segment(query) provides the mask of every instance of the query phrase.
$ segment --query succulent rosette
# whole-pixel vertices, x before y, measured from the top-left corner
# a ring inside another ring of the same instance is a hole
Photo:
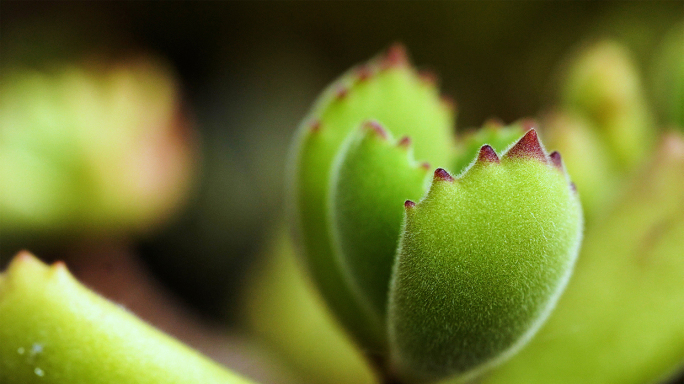
[[[295,141],[290,174],[290,211],[300,251],[317,286],[334,313],[368,353],[380,360],[389,374],[407,382],[422,382],[453,378],[467,380],[506,359],[528,341],[550,313],[570,277],[581,242],[583,221],[579,198],[557,152],[548,154],[539,140],[532,122],[525,121],[504,127],[489,123],[482,131],[459,138],[453,137],[454,105],[439,95],[433,76],[420,73],[409,64],[403,49],[395,45],[385,54],[351,70],[325,91],[300,129]]]

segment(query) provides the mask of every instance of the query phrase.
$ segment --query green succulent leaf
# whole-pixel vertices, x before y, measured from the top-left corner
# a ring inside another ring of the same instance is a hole
[[[331,206],[333,234],[343,270],[362,302],[369,306],[373,314],[384,323],[387,301],[389,282],[404,214],[402,204],[407,199],[420,199],[427,188],[426,184],[429,167],[428,163],[418,164],[413,160],[411,140],[406,136],[396,142],[378,122],[367,122],[351,138],[338,157],[333,173],[331,192]]]
[[[454,112],[451,107],[442,100],[434,84],[421,77],[408,63],[403,48],[393,47],[384,55],[350,71],[325,91],[298,131],[290,167],[290,185],[289,208],[300,250],[316,285],[337,317],[355,335],[357,340],[371,349],[380,350],[385,349],[384,327],[358,300],[342,270],[332,240],[330,224],[329,199],[333,161],[348,135],[364,121],[373,120],[380,122],[397,135],[407,135],[421,138],[415,142],[414,149],[417,157],[435,163],[448,163],[451,153]]]
[[[485,384],[599,384],[609,383],[636,384],[660,382],[684,369],[684,191],[684,138],[679,134],[670,134],[665,137],[650,165],[636,175],[607,218],[587,228],[584,245],[572,279],[553,313],[535,338],[516,356],[483,380]]]
[[[100,234],[144,232],[164,221],[186,198],[193,167],[194,136],[190,133],[180,134],[188,124],[178,108],[179,90],[173,74],[164,63],[149,57],[141,57],[108,67],[58,66],[52,71],[40,72],[24,69],[7,70],[0,85],[0,184],[3,188],[0,198],[0,230],[7,237],[23,240],[38,236],[76,236]]]
[[[428,195],[420,203],[406,202],[406,218],[391,283],[388,321],[393,367],[406,382],[432,381],[456,376],[465,379],[471,378],[510,356],[529,340],[550,313],[570,276],[582,238],[582,212],[577,195],[565,172],[558,152],[548,156],[538,141],[535,130],[531,130],[500,158],[489,145],[482,146],[477,159],[463,175],[455,179],[443,169],[436,169]]]
[[[0,274],[0,368],[0,383],[47,384],[81,383],[96,384],[125,383],[148,384],[168,383],[179,384],[201,383],[224,384],[247,384],[249,381],[229,372],[177,341],[146,324],[120,307],[95,294],[77,282],[60,262],[49,268],[27,252],[16,257],[4,274]]]

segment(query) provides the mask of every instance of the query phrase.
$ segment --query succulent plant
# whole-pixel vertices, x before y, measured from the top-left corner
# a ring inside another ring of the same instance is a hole
[[[651,147],[658,134],[653,125],[636,70],[623,46],[604,42],[591,47],[572,62],[560,105],[550,117],[549,141],[571,153],[579,184],[571,182],[559,152],[548,153],[538,136],[537,124],[527,119],[506,126],[491,119],[475,132],[454,136],[454,103],[439,95],[434,75],[414,70],[400,46],[348,72],[325,91],[297,133],[289,168],[289,211],[298,250],[325,302],[374,365],[378,379],[386,383],[594,383],[641,384],[665,380],[681,371],[684,360],[684,258],[684,138],[676,130],[662,135],[659,146]],[[221,368],[78,284],[61,262],[49,267],[27,253],[20,253],[0,277],[0,383],[161,383],[247,383],[245,379]],[[319,309],[316,305],[298,307],[280,302],[261,326],[261,333],[278,341],[281,349],[291,351],[302,343],[319,342],[321,348],[290,356],[293,366],[320,361],[319,367],[302,369],[308,378],[327,371],[324,352],[346,354],[332,328],[307,339],[297,320]],[[678,126],[677,100],[666,106],[666,124]],[[256,294],[271,302],[269,290],[289,291],[279,279]],[[363,367],[345,376],[366,382],[376,377]],[[584,218],[577,190],[589,193],[581,201],[590,213],[582,250]],[[347,355],[338,357],[335,364],[363,364]],[[292,264],[275,264],[279,274],[294,272]],[[289,253],[286,241],[273,253]],[[302,297],[305,287],[290,286]],[[672,66],[669,56],[660,59]],[[299,343],[290,342],[293,333]]]
[[[76,281],[61,262],[49,267],[25,251],[14,258],[7,271],[0,275],[0,377],[0,383],[138,383],[142,384],[163,383],[198,383],[245,384],[249,381],[229,372],[182,344],[141,321],[121,307],[95,294]]]
[[[621,188],[621,181],[643,163],[650,155],[656,136],[652,116],[645,99],[645,95],[638,69],[628,49],[615,41],[604,40],[583,47],[568,57],[565,63],[567,73],[562,82],[560,102],[545,120],[547,142],[562,151],[568,158],[567,168],[574,176],[588,222],[601,213],[611,199],[615,199]]]
[[[432,381],[451,377],[470,378],[501,362],[527,342],[548,315],[569,279],[582,237],[582,215],[578,197],[557,152],[548,155],[538,139],[536,130],[524,122],[505,128],[491,124],[483,131],[460,140],[458,147],[452,135],[453,114],[439,95],[431,76],[421,75],[409,65],[403,48],[394,46],[384,55],[350,71],[326,90],[297,135],[291,175],[291,210],[302,253],[310,271],[331,308],[362,345],[384,363],[389,374],[407,382]],[[441,165],[429,180],[430,164]],[[506,141],[524,132],[517,142]],[[452,168],[456,178],[443,168]]]
[[[671,132],[663,137],[656,149],[656,154],[645,167],[626,183],[625,192],[610,208],[607,217],[594,225],[588,225],[583,247],[572,279],[551,316],[539,333],[520,353],[483,380],[485,384],[540,383],[608,383],[635,384],[663,382],[682,371],[684,358],[684,242],[684,136]]]
[[[39,71],[19,67],[4,71],[0,94],[0,184],[4,187],[0,199],[0,228],[7,238],[24,240],[38,237],[68,237],[90,235],[138,233],[148,231],[171,215],[186,198],[193,168],[194,138],[188,129],[189,123],[181,113],[177,81],[167,65],[155,58],[141,57],[111,65],[60,65],[50,71]]]

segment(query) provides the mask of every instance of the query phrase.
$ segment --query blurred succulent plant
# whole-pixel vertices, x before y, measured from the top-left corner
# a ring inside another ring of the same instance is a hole
[[[471,378],[506,359],[528,341],[549,314],[569,278],[581,243],[582,217],[579,201],[558,153],[547,154],[532,127],[515,144],[505,140],[523,131],[522,126],[490,127],[483,134],[467,136],[459,152],[452,136],[453,110],[440,98],[431,76],[421,75],[409,64],[403,48],[395,45],[384,55],[350,71],[326,90],[298,133],[291,175],[291,210],[302,253],[315,280],[332,309],[366,349],[384,363],[388,373],[408,382],[432,381],[452,377]],[[453,169],[457,179],[443,168],[436,168],[430,184],[428,163],[417,163],[414,157]]]
[[[646,102],[645,93],[638,70],[626,48],[614,41],[601,41],[583,47],[568,58],[565,64],[565,77],[561,87],[560,104],[544,119],[548,142],[566,154],[568,169],[574,176],[589,221],[601,212],[620,189],[620,182],[649,156],[657,133],[653,128],[653,119]]]
[[[483,383],[649,383],[667,380],[682,371],[684,362],[684,238],[681,219],[684,215],[684,137],[676,131],[661,133],[656,129],[651,116],[638,70],[627,49],[616,42],[603,41],[584,47],[565,63],[567,73],[562,89],[579,91],[575,96],[563,98],[547,120],[547,139],[569,154],[567,165],[575,178],[587,216],[584,245],[572,280],[549,320],[527,347],[506,364],[484,379]],[[673,66],[674,56],[662,55],[656,59]],[[678,124],[665,114],[664,125],[675,128]],[[619,152],[616,148],[625,148],[630,145],[640,146],[639,150]],[[675,96],[666,106],[670,107],[678,103]],[[676,95],[676,87],[673,83],[670,95]],[[660,68],[662,63],[656,60],[655,67]],[[668,46],[675,51],[682,47]],[[669,35],[669,45],[675,35]],[[626,123],[611,124],[612,120]],[[683,57],[677,56],[681,66]]]
[[[187,193],[192,167],[193,142],[188,125],[180,109],[179,91],[172,72],[158,60],[144,57],[104,68],[100,65],[65,66],[41,72],[20,67],[5,70],[0,88],[0,185],[4,186],[0,199],[0,230],[6,238],[22,238],[50,235],[63,236],[141,232],[161,222],[179,205]]]
[[[15,257],[5,273],[0,274],[0,383],[141,383],[205,383],[228,384],[249,383],[249,381],[224,370],[199,354],[141,321],[121,307],[98,296],[76,281],[61,262],[51,266],[47,266],[25,251]]]

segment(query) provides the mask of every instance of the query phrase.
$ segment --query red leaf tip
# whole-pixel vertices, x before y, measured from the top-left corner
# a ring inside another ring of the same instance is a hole
[[[395,43],[389,47],[384,56],[381,65],[383,69],[407,65],[409,61],[407,51],[404,45],[400,43]]]
[[[17,254],[14,259],[24,262],[30,261],[34,259],[34,257],[29,251],[24,249],[17,253]]]
[[[528,131],[516,144],[512,146],[504,156],[508,158],[533,158],[546,163],[546,156],[539,140],[536,130],[533,128]]]
[[[434,180],[437,181],[445,181],[452,182],[455,180],[454,179],[447,171],[442,168],[437,168],[434,173]]]
[[[336,92],[335,97],[338,100],[340,100],[345,99],[349,92],[349,90],[348,88],[343,86],[343,87],[338,88]]]
[[[397,146],[403,148],[408,148],[411,144],[411,138],[408,136],[404,136],[398,141]]]
[[[363,125],[364,128],[371,132],[373,132],[378,136],[383,139],[387,139],[388,137],[387,131],[376,121],[369,120],[371,121],[366,121]]]
[[[549,155],[549,157],[553,166],[562,171],[563,171],[563,167],[562,158],[559,152],[555,151]]]
[[[416,205],[416,203],[410,200],[406,200],[404,203],[404,206],[406,210],[411,209],[415,207]]]
[[[54,269],[52,270],[58,270],[62,269],[66,271],[67,267],[65,262],[60,260],[53,263],[51,267]]]
[[[367,80],[372,76],[372,72],[370,68],[365,65],[361,65],[363,66],[358,67],[356,71],[358,81],[362,82]]]
[[[314,121],[310,123],[309,128],[310,132],[312,132],[312,133],[320,131],[321,127],[321,122],[318,120],[314,120]]]
[[[495,151],[491,146],[486,144],[481,147],[477,160],[478,163],[499,163],[500,161],[498,156]]]

